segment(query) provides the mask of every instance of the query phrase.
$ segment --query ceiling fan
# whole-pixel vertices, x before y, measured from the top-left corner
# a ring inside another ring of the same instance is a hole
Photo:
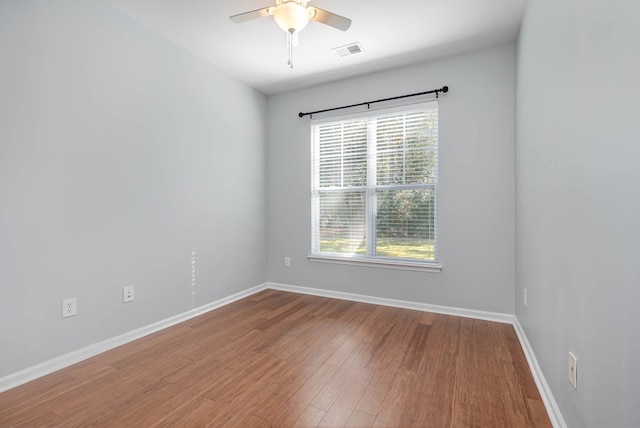
[[[313,6],[308,6],[309,0],[275,0],[277,5],[230,16],[230,20],[235,23],[241,23],[246,21],[263,17],[272,16],[276,22],[287,34],[286,43],[289,50],[289,56],[288,65],[293,69],[292,53],[292,49],[297,43],[297,34],[312,20],[319,22],[340,30],[345,31],[351,26],[351,20],[336,14]]]

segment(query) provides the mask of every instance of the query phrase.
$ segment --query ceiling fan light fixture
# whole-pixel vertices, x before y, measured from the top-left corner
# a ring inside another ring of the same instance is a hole
[[[278,4],[273,12],[273,16],[277,24],[286,32],[292,33],[301,31],[308,23],[313,16],[315,11],[313,8],[306,8],[297,1],[293,0],[289,0]]]
[[[268,16],[272,16],[277,24],[286,34],[286,43],[289,58],[288,65],[293,69],[293,47],[297,45],[297,34],[312,20],[322,23],[340,30],[345,31],[349,28],[352,20],[316,7],[307,7],[309,0],[275,0],[276,5],[234,15],[229,17],[232,22],[239,23],[254,19]]]

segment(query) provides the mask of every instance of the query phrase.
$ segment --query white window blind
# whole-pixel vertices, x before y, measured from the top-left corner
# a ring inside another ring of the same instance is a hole
[[[437,237],[438,113],[437,102],[431,102],[400,111],[381,111],[337,121],[312,122],[312,255],[331,256],[342,258],[367,259],[437,263]]]

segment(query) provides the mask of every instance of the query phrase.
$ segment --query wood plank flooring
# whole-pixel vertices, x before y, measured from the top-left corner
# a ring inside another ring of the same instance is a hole
[[[512,325],[496,323],[271,290],[267,290],[0,394],[0,427],[64,426],[171,427],[389,427],[547,427],[551,425]]]

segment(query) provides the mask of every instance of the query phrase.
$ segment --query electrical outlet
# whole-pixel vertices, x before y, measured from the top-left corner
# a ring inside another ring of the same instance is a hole
[[[68,317],[75,316],[77,313],[77,303],[76,298],[69,298],[71,299],[66,299],[62,301],[62,318],[66,318]]]
[[[528,293],[526,288],[524,288],[523,291],[523,303],[526,308],[528,305]]]
[[[134,300],[134,287],[135,286],[131,285],[123,288],[123,302],[130,302]]]
[[[286,267],[290,267],[291,265],[291,258],[289,257],[285,257],[284,260],[284,266]]]
[[[575,390],[576,388],[577,390],[577,359],[574,355],[573,353],[569,352],[568,364],[569,366],[569,379]]]

